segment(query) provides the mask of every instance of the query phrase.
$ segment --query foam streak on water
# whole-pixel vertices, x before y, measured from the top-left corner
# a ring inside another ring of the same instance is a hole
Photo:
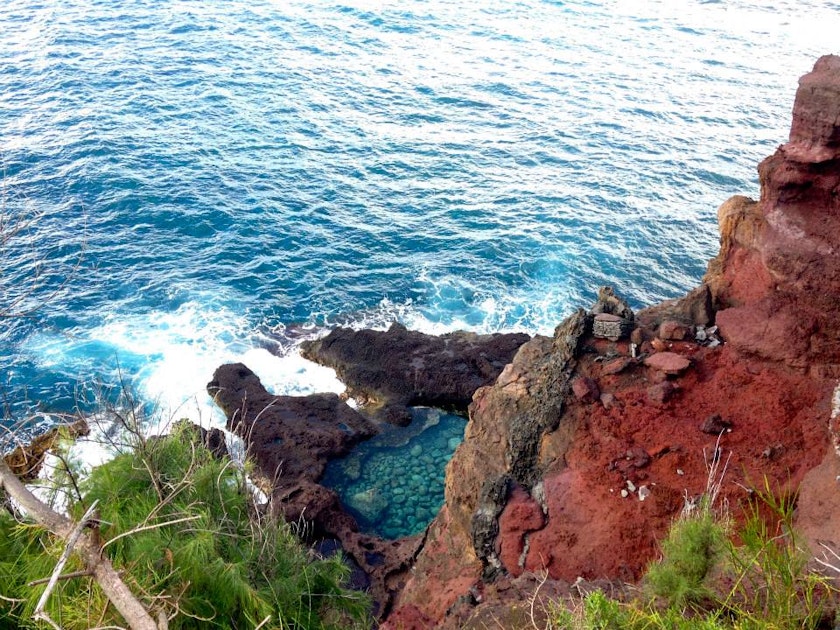
[[[42,279],[30,301],[53,297],[34,317],[6,322],[0,341],[2,382],[12,413],[34,403],[62,411],[74,407],[78,381],[132,382],[144,398],[177,410],[186,399],[211,412],[203,387],[220,361],[245,360],[279,393],[341,388],[331,376],[297,360],[294,344],[314,328],[340,323],[385,325],[395,319],[424,330],[550,330],[572,307],[589,304],[598,285],[610,283],[638,306],[676,295],[696,284],[716,247],[715,208],[732,193],[757,194],[755,164],[785,140],[796,80],[822,54],[835,51],[840,15],[834,2],[691,1],[478,3],[454,0],[325,3],[259,0],[249,2],[6,0],[0,10],[0,157],[4,171],[2,213],[40,212],[37,224],[2,249],[2,300],[22,295],[34,276]]]

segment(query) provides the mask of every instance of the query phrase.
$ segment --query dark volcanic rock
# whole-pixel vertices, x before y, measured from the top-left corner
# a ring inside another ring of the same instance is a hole
[[[411,421],[406,406],[421,405],[448,408],[464,413],[476,389],[493,383],[521,345],[530,339],[526,334],[506,334],[480,335],[464,332],[435,336],[409,330],[394,323],[388,331],[359,330],[338,328],[322,339],[303,343],[302,356],[335,369],[350,395],[361,400],[376,417],[394,424],[404,425]]]
[[[274,396],[265,390],[257,376],[243,364],[228,364],[218,368],[207,390],[228,417],[227,427],[245,440],[249,454],[268,478],[275,480],[278,486],[285,486],[304,479],[314,482],[319,480],[329,459],[347,454],[355,444],[374,435],[377,431],[373,425],[334,394],[316,394],[304,397]]]
[[[419,536],[390,541],[358,532],[355,520],[345,512],[337,493],[317,483],[330,459],[344,455],[358,442],[374,435],[378,431],[372,423],[348,406],[336,394],[319,394],[302,397],[274,396],[265,390],[257,376],[242,363],[219,366],[207,390],[228,417],[227,426],[243,439],[248,453],[261,472],[274,509],[280,512],[287,521],[305,525],[304,531],[313,538],[338,539],[343,550],[366,575],[369,591],[376,605],[375,614],[384,614],[388,609],[394,591],[399,588],[422,540]]]

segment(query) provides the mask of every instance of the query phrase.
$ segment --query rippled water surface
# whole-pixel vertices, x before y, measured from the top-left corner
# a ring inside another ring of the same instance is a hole
[[[574,307],[589,304],[598,285],[610,283],[637,306],[676,296],[697,283],[717,245],[715,210],[732,193],[757,195],[756,164],[786,138],[796,81],[822,53],[837,52],[840,6],[835,2],[597,2],[468,2],[461,0],[374,2],[5,0],[0,9],[0,160],[4,169],[1,212],[7,219],[35,217],[3,245],[0,315],[26,311],[26,317],[4,318],[0,347],[4,401],[17,416],[29,409],[68,410],[87,392],[79,384],[128,382],[175,413],[214,413],[203,389],[219,362],[243,359],[279,394],[341,388],[334,378],[297,358],[294,347],[300,335],[337,323],[380,326],[396,319],[421,330],[548,331]]]

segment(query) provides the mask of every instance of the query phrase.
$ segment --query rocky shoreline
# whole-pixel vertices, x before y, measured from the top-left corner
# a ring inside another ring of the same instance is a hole
[[[386,332],[338,330],[304,348],[305,356],[336,369],[352,395],[368,404],[356,412],[336,396],[272,397],[244,365],[221,366],[208,387],[266,478],[274,506],[290,520],[304,521],[312,537],[335,541],[357,565],[360,584],[371,590],[384,628],[481,627],[482,619],[516,628],[523,603],[539,589],[545,597],[569,591],[569,584],[603,580],[616,584],[635,582],[658,552],[658,543],[686,502],[705,492],[710,458],[729,458],[722,494],[734,513],[765,480],[782,493],[798,493],[797,525],[816,550],[816,541],[836,547],[840,542],[840,434],[835,427],[840,409],[840,56],[825,56],[799,81],[789,142],[760,164],[761,198],[732,197],[717,211],[722,244],[701,285],[684,297],[633,313],[609,288],[601,291],[593,308],[574,313],[549,336],[454,334],[431,338],[396,325]],[[386,423],[405,425],[410,405],[431,405],[468,412],[465,436],[446,469],[445,504],[422,536],[390,541],[363,534],[332,491],[318,484],[327,460],[345,454]]]

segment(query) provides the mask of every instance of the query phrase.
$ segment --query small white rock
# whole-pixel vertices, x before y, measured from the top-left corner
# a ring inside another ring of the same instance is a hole
[[[622,488],[621,493],[622,498],[626,498],[630,495],[629,494],[628,490]]]
[[[681,476],[685,474],[683,470],[679,468],[677,468],[676,471],[677,474]]]
[[[627,488],[631,493],[636,491],[636,486],[629,480],[626,481]]]
[[[651,493],[650,489],[646,486],[643,486],[639,488],[638,492],[638,496],[640,501],[644,501]]]

